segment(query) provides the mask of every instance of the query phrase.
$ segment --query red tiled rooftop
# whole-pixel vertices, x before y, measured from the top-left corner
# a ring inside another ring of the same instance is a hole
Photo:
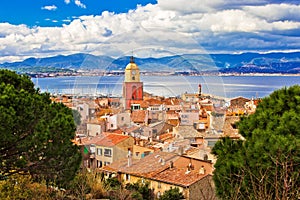
[[[171,183],[175,183],[178,185],[188,186],[196,182],[204,177],[209,174],[199,174],[199,170],[192,170],[188,173],[186,173],[186,169],[182,168],[178,168],[174,167],[175,168],[168,168],[168,169],[154,175],[153,178],[153,179],[158,180],[164,182]]]
[[[98,141],[102,139],[104,137],[101,135],[97,135],[99,136],[91,137],[86,137],[80,138],[80,143],[83,145],[87,145],[94,144]]]
[[[132,126],[128,127],[122,127],[121,130],[125,132],[130,133],[140,128],[138,127],[140,126]]]
[[[110,132],[121,135],[123,132],[121,129],[118,129]]]
[[[146,102],[150,105],[161,105],[162,103],[162,101],[157,99],[151,98],[152,99],[148,99],[144,101]]]
[[[111,133],[112,134],[108,134],[103,137],[102,138],[102,139],[95,142],[96,145],[109,147],[112,146],[113,146],[119,143],[128,138],[129,138],[129,136],[117,134]]]
[[[147,111],[145,110],[136,110],[132,112],[131,115],[131,120],[136,123],[144,123],[145,121],[145,119]]]
[[[149,104],[148,106],[148,102],[141,100],[131,100],[131,103],[134,104],[140,104],[140,107],[143,108],[148,108]]]
[[[198,181],[212,172],[212,165],[208,162],[190,158],[183,157],[173,153],[163,152],[156,152],[151,154],[140,160],[133,160],[131,166],[128,166],[127,159],[115,162],[110,165],[102,167],[102,170],[112,172],[120,172],[150,179],[182,186],[188,186]],[[194,167],[188,174],[187,172],[187,166],[190,159]],[[199,171],[201,165],[205,166],[208,172],[204,174],[200,174]],[[170,160],[174,163],[172,168],[170,168]]]
[[[173,133],[163,133],[165,134],[161,134],[159,137],[159,139],[163,141],[174,138]]]
[[[179,104],[183,101],[181,99],[173,98],[167,98],[169,99],[165,99],[164,102],[166,105],[181,105]]]

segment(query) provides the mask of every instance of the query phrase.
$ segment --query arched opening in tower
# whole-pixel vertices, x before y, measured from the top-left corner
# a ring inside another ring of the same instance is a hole
[[[137,99],[137,88],[138,87],[134,86],[132,88],[132,97],[133,101],[135,99]]]

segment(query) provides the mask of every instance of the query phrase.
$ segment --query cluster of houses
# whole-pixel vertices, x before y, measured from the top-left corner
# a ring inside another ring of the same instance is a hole
[[[148,182],[156,197],[158,197],[171,188],[178,187],[187,199],[215,199],[215,194],[212,176],[216,159],[211,153],[211,149],[220,138],[226,136],[236,139],[241,138],[234,123],[239,120],[239,115],[254,112],[258,102],[241,97],[231,99],[229,107],[224,99],[202,94],[200,84],[198,93],[194,94],[185,93],[180,97],[168,97],[154,96],[143,91],[143,85],[140,81],[139,70],[132,57],[125,70],[125,80],[123,84],[123,98],[101,97],[84,97],[64,96],[54,97],[53,101],[60,102],[78,111],[81,115],[81,123],[77,130],[75,143],[81,146],[83,157],[82,166],[90,169],[102,171],[108,177],[116,177],[123,183]]]

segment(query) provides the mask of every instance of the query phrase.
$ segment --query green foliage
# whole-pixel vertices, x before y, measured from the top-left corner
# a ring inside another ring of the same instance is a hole
[[[0,82],[1,84],[15,86],[13,87],[17,90],[19,90],[23,89],[31,93],[35,93],[34,84],[30,79],[31,78],[25,75],[19,75],[14,72],[7,70],[1,70],[0,77]]]
[[[160,196],[159,200],[179,200],[184,199],[184,197],[182,193],[180,192],[179,188],[175,187],[176,188],[172,188],[164,192],[163,196],[162,194],[161,197]]]
[[[111,189],[114,190],[119,189],[122,185],[119,180],[115,177],[111,178],[109,178],[105,180],[105,185]]]
[[[257,108],[255,113],[247,117],[243,117],[238,124],[239,133],[245,138],[245,141],[232,141],[228,138],[224,138],[215,145],[213,152],[218,158],[215,166],[214,179],[218,195],[223,199],[296,199],[300,196],[299,192],[300,186],[300,175],[299,177],[300,166],[300,86],[292,86],[294,87],[280,89],[274,92],[268,97],[264,98]]]
[[[4,181],[0,181],[0,199],[4,200],[19,199],[25,199],[40,200],[38,199],[50,200],[51,198],[51,194],[44,183],[35,183],[30,176],[26,175],[18,175],[16,174],[9,177],[5,180]]]
[[[34,85],[27,76],[19,75],[13,72],[6,70],[0,70],[0,130],[1,134],[0,141],[0,172],[1,176],[9,176],[16,173],[30,173],[35,180],[45,180],[49,183],[63,185],[69,182],[75,175],[79,167],[81,160],[81,155],[78,147],[74,145],[71,140],[74,139],[76,126],[74,122],[72,110],[61,104],[51,102],[48,94],[39,92],[38,90],[34,89]]]
[[[149,182],[144,182],[138,181],[138,182],[131,184],[127,184],[125,188],[130,191],[132,191],[132,195],[130,196],[134,199],[139,200],[149,200],[153,199],[153,195],[151,189],[149,187]]]

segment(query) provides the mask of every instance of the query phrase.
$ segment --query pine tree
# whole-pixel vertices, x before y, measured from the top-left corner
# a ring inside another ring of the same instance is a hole
[[[159,200],[179,200],[184,199],[184,197],[182,193],[180,192],[178,187],[173,188],[171,187],[172,188],[164,192],[163,196],[162,194],[161,197],[160,196]]]
[[[212,152],[217,155],[218,160],[215,166],[214,180],[216,185],[218,195],[223,199],[274,199],[278,200],[287,199],[298,199],[300,196],[300,177],[299,175],[300,167],[300,87],[296,85],[289,88],[285,88],[275,91],[268,97],[264,98],[257,108],[256,112],[249,116],[242,118],[238,125],[239,133],[246,139],[243,141],[231,141],[227,137],[217,143]]]
[[[0,141],[0,175],[2,178],[16,173],[23,174],[31,174],[33,178],[45,180],[49,183],[53,183],[61,185],[65,184],[74,177],[79,167],[81,160],[81,155],[78,147],[72,143],[71,139],[74,139],[76,126],[74,122],[72,110],[61,104],[51,102],[49,94],[43,93],[35,88],[29,77],[6,70],[0,70],[0,130],[1,134]]]

